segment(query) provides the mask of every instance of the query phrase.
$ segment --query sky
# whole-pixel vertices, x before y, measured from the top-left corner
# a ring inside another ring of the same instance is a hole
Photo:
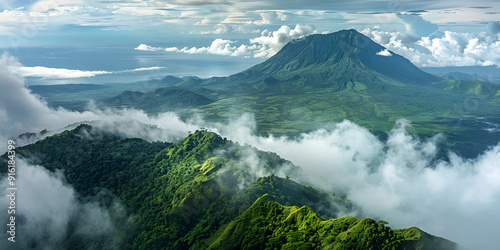
[[[500,3],[496,1],[379,1],[365,0],[343,1],[307,1],[287,0],[267,1],[259,0],[247,1],[225,0],[127,0],[123,1],[109,0],[0,0],[0,48],[19,59],[20,65],[12,67],[13,71],[27,78],[27,84],[63,83],[117,81],[132,79],[148,79],[170,74],[179,76],[196,75],[202,77],[230,75],[239,72],[272,56],[291,40],[315,33],[325,33],[354,28],[396,53],[401,54],[420,67],[469,66],[500,66]]]

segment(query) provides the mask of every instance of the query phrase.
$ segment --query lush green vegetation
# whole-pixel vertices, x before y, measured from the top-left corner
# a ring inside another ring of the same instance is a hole
[[[101,197],[100,205],[109,207],[115,198],[127,208],[127,213],[133,216],[132,222],[120,221],[116,222],[115,235],[119,235],[119,249],[194,249],[215,248],[238,249],[271,248],[317,248],[362,249],[368,246],[378,249],[416,249],[431,242],[437,243],[452,244],[445,240],[428,235],[421,237],[422,232],[415,228],[404,230],[393,230],[370,219],[359,220],[353,217],[337,218],[339,213],[356,213],[357,207],[344,197],[328,194],[320,190],[293,181],[294,177],[301,174],[301,169],[273,153],[259,151],[249,146],[242,146],[225,139],[212,132],[198,131],[176,143],[148,142],[141,139],[122,138],[104,133],[88,125],[81,125],[75,129],[52,136],[36,143],[17,149],[17,154],[45,167],[51,171],[62,171],[66,179],[85,200],[108,191],[108,196]],[[105,237],[88,243],[70,232],[65,242],[58,249],[86,248],[91,244],[100,248],[114,248]],[[2,164],[2,172],[5,173],[7,164]]]
[[[277,198],[266,194],[258,199],[251,207],[239,216],[216,232],[207,242],[208,249],[335,249],[454,249],[456,244],[449,241],[431,236],[414,227],[407,229],[394,230],[386,226],[384,221],[377,222],[371,219],[358,219],[354,217],[344,217],[323,221],[310,207],[283,206],[276,202]]]

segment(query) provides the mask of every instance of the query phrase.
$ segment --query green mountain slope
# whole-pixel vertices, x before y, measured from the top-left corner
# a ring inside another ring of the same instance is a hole
[[[344,217],[323,221],[310,207],[284,206],[280,205],[273,196],[266,194],[258,199],[250,208],[218,231],[214,236],[207,241],[208,249],[455,249],[456,244],[447,240],[429,235],[415,227],[407,229],[394,230],[384,225],[385,222],[377,222],[371,219],[358,219],[354,217]]]
[[[293,181],[302,170],[273,153],[259,151],[252,147],[239,145],[210,132],[198,131],[174,144],[156,142],[152,143],[139,139],[129,139],[107,134],[88,125],[81,125],[75,129],[49,137],[34,144],[16,149],[16,155],[31,159],[31,163],[44,166],[51,171],[64,174],[65,179],[81,196],[83,200],[99,196],[101,206],[110,209],[115,198],[126,207],[126,213],[133,217],[115,222],[114,235],[90,240],[69,232],[61,242],[56,242],[59,249],[85,248],[90,245],[105,249],[118,245],[119,249],[200,249],[219,244],[236,247],[245,246],[242,242],[234,243],[236,235],[225,233],[233,227],[240,232],[251,233],[248,237],[259,238],[248,246],[259,244],[260,249],[268,244],[296,246],[303,235],[309,236],[306,242],[319,246],[323,239],[334,239],[327,244],[337,242],[334,237],[345,237],[340,233],[347,230],[349,242],[357,242],[365,237],[371,241],[379,238],[374,234],[362,235],[372,231],[349,229],[359,220],[351,217],[328,220],[344,213],[359,213],[358,208],[343,197],[333,196],[315,188]],[[390,236],[392,246],[405,246],[410,238],[387,233],[393,231],[370,220],[361,220],[374,227]],[[256,231],[257,223],[266,223],[272,222],[264,234]],[[266,215],[262,218],[249,224],[241,223],[254,215]],[[2,164],[2,172],[5,176],[7,164]],[[37,246],[37,239],[31,239],[33,248]],[[443,241],[433,236],[429,236],[430,240]],[[414,238],[420,244],[424,244],[421,239]],[[302,231],[308,225],[307,234]],[[333,224],[337,231],[331,230]]]

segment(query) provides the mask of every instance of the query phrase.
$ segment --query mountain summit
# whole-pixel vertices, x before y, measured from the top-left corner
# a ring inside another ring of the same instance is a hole
[[[320,85],[336,83],[341,84],[358,81],[364,83],[376,81],[391,82],[395,81],[400,83],[421,84],[438,81],[437,77],[422,71],[405,58],[388,50],[355,30],[344,30],[329,34],[320,34],[312,35],[290,42],[271,58],[241,73],[229,77],[237,81],[259,78],[268,78],[272,76],[274,81],[298,81],[298,85]]]

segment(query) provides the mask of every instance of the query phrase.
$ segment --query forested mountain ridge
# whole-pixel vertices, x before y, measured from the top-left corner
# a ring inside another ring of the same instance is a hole
[[[352,217],[336,217],[348,213],[361,215],[362,211],[344,197],[332,195],[295,181],[302,172],[300,168],[274,154],[229,141],[212,132],[198,131],[175,143],[149,142],[139,139],[129,139],[105,133],[89,125],[80,125],[76,129],[58,134],[24,147],[18,148],[16,153],[33,164],[38,164],[53,172],[60,172],[82,199],[99,196],[101,206],[110,210],[114,199],[124,205],[131,220],[116,220],[114,234],[95,238],[90,241],[69,230],[61,242],[54,246],[60,249],[85,249],[91,246],[104,249],[118,248],[123,249],[197,249],[209,247],[214,248],[237,249],[286,247],[310,249],[327,247],[362,249],[369,245],[376,249],[400,249],[404,248],[418,249],[432,241],[444,243],[439,249],[448,249],[455,244],[433,236],[422,237],[418,229],[395,230],[369,219],[358,220]],[[42,243],[36,239],[28,239],[33,249]],[[6,167],[2,167],[2,173],[6,174]]]

